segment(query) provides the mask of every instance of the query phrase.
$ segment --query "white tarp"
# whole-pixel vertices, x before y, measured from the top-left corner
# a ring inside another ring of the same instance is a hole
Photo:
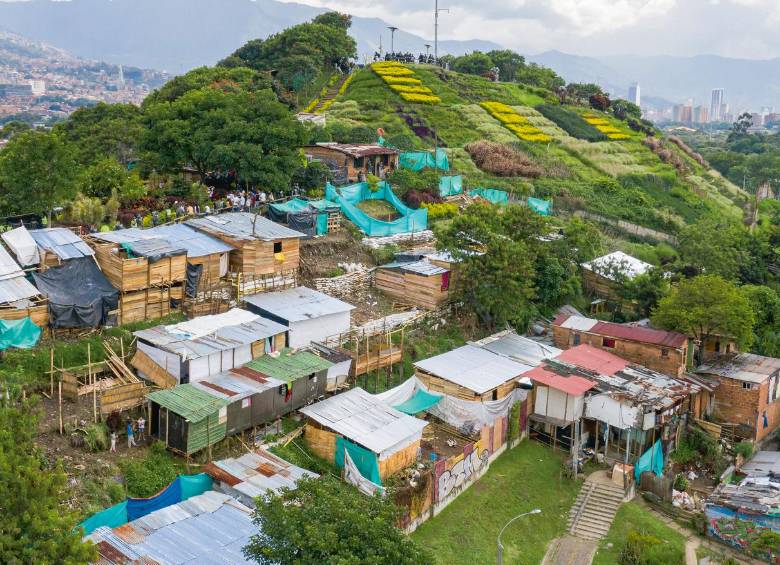
[[[230,326],[234,326],[254,321],[260,316],[238,308],[234,308],[222,314],[201,316],[190,320],[173,325],[166,326],[165,328],[169,333],[181,335],[184,339],[194,339],[208,335],[222,328]]]
[[[372,482],[364,477],[357,468],[347,450],[345,448],[344,452],[345,456],[344,475],[344,479],[348,482],[356,486],[360,491],[369,496],[373,496],[378,492],[384,497],[386,491],[385,488]]]
[[[19,227],[3,233],[1,237],[16,256],[18,262],[24,267],[34,265],[38,265],[40,262],[38,247],[35,241],[24,226]]]

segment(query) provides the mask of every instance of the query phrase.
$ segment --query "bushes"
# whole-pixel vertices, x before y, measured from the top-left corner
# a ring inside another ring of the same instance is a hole
[[[537,110],[548,119],[554,122],[571,136],[580,139],[593,142],[596,141],[603,141],[609,139],[606,135],[584,120],[576,113],[559,106],[546,104],[536,107]]]
[[[691,173],[691,169],[677,153],[667,148],[662,140],[651,137],[643,139],[643,144],[654,152],[662,162],[673,166],[678,172],[680,174],[684,176]]]
[[[644,534],[632,529],[628,534],[625,544],[620,553],[618,560],[619,565],[682,565],[685,561],[684,549],[666,542],[652,535]]]
[[[109,446],[109,430],[105,423],[99,422],[87,426],[84,441],[85,445],[89,451],[93,453],[106,450]]]
[[[428,203],[422,202],[421,207],[427,208],[429,220],[433,220],[454,217],[458,211],[458,206],[453,203]]]
[[[422,85],[421,81],[414,76],[414,71],[397,62],[389,61],[387,62],[380,62],[372,64],[371,68],[391,89],[408,102],[428,104],[439,104],[441,101],[440,97],[436,96],[431,89]]]
[[[740,442],[735,444],[733,448],[735,455],[742,455],[746,461],[750,458],[753,453],[754,446],[753,446],[752,442]]]
[[[162,443],[157,442],[152,445],[146,458],[141,460],[137,459],[119,462],[125,477],[128,495],[132,497],[151,497],[167,486],[175,479],[180,471],[172,456],[166,452],[165,447]]]
[[[520,176],[532,178],[539,178],[545,172],[526,154],[519,150],[504,144],[483,140],[468,144],[464,147],[476,165],[482,170],[489,173],[505,177]]]

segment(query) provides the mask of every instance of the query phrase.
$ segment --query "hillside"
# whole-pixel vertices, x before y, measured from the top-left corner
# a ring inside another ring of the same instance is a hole
[[[649,146],[644,133],[634,131],[613,116],[582,107],[561,107],[551,92],[514,83],[492,83],[481,77],[455,73],[431,66],[412,65],[413,76],[442,100],[437,104],[408,103],[396,93],[370,68],[358,71],[348,88],[324,113],[329,119],[384,129],[388,139],[401,135],[408,136],[418,148],[432,148],[436,137],[439,145],[446,148],[455,171],[463,174],[467,188],[484,187],[505,189],[515,193],[554,199],[556,210],[573,211],[582,210],[608,218],[627,221],[672,235],[682,226],[713,210],[739,218],[747,197],[741,190],[714,171],[702,165],[669,140],[661,139]],[[465,146],[480,139],[509,145],[525,154],[534,166],[526,176],[499,176],[480,170],[469,155]],[[509,105],[515,116],[510,119],[522,126],[517,135],[498,120],[483,106],[487,101]],[[603,135],[594,127],[600,127],[611,133]],[[560,127],[563,122],[569,133]],[[588,141],[589,137],[603,140]]]

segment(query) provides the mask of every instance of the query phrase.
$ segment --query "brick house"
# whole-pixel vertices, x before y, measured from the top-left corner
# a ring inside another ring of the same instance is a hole
[[[778,401],[778,374],[780,374],[780,359],[762,356],[749,353],[740,353],[732,356],[722,356],[697,368],[695,373],[719,380],[719,384],[714,391],[714,412],[718,420],[724,423],[739,424],[752,430],[752,439],[759,442],[774,431],[780,424],[780,401]]]
[[[684,374],[692,359],[693,349],[688,337],[679,333],[648,328],[624,325],[573,315],[564,314],[557,317],[553,323],[553,334],[556,347],[566,349],[582,344],[587,344],[610,352],[634,363],[662,373],[678,377]]]
[[[336,183],[346,183],[362,181],[369,174],[382,178],[397,169],[399,164],[399,152],[394,149],[375,144],[351,144],[329,143],[318,143],[314,145],[304,146],[303,151],[308,159],[324,162],[334,173]]]

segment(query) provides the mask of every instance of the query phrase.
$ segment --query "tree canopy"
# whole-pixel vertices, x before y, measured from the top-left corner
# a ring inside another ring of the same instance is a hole
[[[516,82],[547,89],[554,90],[564,85],[565,81],[551,69],[532,63],[527,63],[524,57],[511,50],[493,50],[486,53],[476,51],[456,57],[450,56],[444,56],[441,60],[449,62],[451,68],[456,71],[466,73],[480,75],[488,71],[493,67],[498,67],[500,80],[510,82]]]
[[[0,497],[0,563],[59,563],[69,565],[80,565],[91,561],[97,557],[93,544],[81,542],[81,534],[76,529],[76,516],[60,503],[66,496],[66,477],[59,465],[51,467],[34,443],[34,436],[37,430],[37,419],[30,403],[18,404],[3,398],[0,402]]]
[[[380,497],[367,497],[351,486],[345,486],[329,476],[317,479],[304,478],[299,481],[295,490],[283,489],[281,493],[258,498],[253,520],[260,530],[244,549],[245,555],[261,564],[295,565],[318,565],[324,563],[354,564],[369,563],[380,565],[431,563],[434,557],[395,527],[399,509],[390,500]]]

